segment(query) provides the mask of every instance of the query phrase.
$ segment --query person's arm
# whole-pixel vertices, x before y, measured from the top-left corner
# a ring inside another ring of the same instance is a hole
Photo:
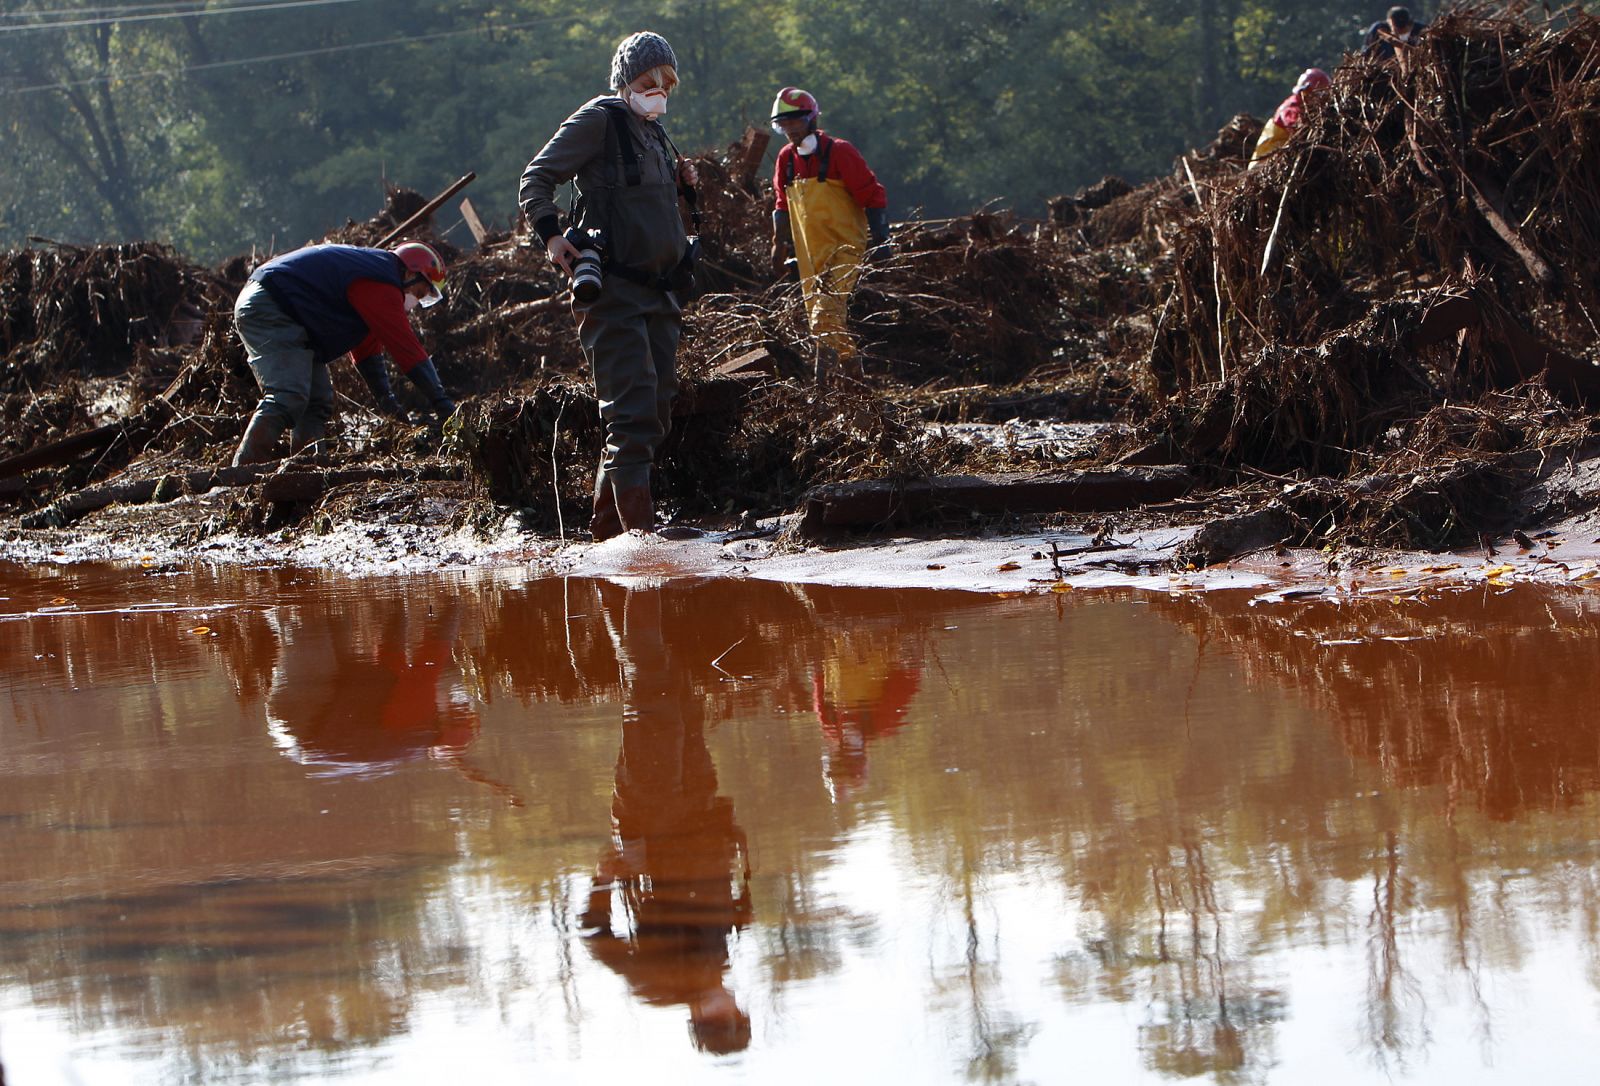
[[[404,294],[399,288],[373,280],[358,279],[347,289],[347,298],[398,367],[426,396],[439,423],[453,414],[456,405],[444,390],[433,363],[417,337],[404,308]]]
[[[786,145],[778,153],[773,176],[774,208],[772,215],[773,237],[770,258],[775,274],[781,274],[786,260],[792,251],[793,242],[785,186],[785,155],[794,155],[791,145]]]
[[[835,140],[830,159],[840,179],[858,205],[863,208],[868,221],[870,244],[876,248],[888,242],[889,233],[885,190],[857,148],[845,141]]]
[[[555,201],[555,192],[560,185],[572,180],[587,163],[604,154],[608,122],[605,109],[591,102],[568,118],[524,170],[519,189],[519,205],[525,217],[546,248],[552,260],[570,272],[570,261],[576,257],[576,250],[560,233],[560,210]]]
[[[380,413],[407,422],[408,416],[394,394],[381,351],[367,351],[363,354],[363,349],[375,342],[376,337],[370,337],[351,354],[356,357],[355,367],[369,389]]]
[[[367,325],[371,335],[356,350],[363,353],[355,354],[357,360],[381,349],[387,352],[403,373],[429,356],[417,336],[405,310],[404,292],[394,285],[370,279],[356,279],[347,290],[346,299]]]

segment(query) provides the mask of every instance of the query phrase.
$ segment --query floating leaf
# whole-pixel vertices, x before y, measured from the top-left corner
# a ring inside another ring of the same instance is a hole
[[[1505,564],[1484,569],[1485,576],[1492,579],[1498,577],[1514,572],[1516,566]]]
[[[1007,561],[996,568],[1000,572],[1007,572],[1017,570],[1021,568],[1019,563],[1012,561]]]
[[[63,605],[71,602],[65,597],[55,597],[51,602],[55,605]]]
[[[192,627],[188,632],[193,635],[198,636],[204,636],[212,632],[209,626],[202,626]]]
[[[1071,591],[1073,587],[1070,583],[1063,581],[1058,581],[1051,585],[1050,591],[1054,593],[1065,593]]]
[[[1421,572],[1428,573],[1443,573],[1461,568],[1459,563],[1451,563],[1449,564],[1422,567]]]

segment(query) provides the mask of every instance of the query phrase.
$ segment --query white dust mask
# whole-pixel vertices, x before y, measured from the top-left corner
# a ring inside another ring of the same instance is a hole
[[[404,294],[404,310],[409,313],[416,309],[419,303],[419,299],[414,295],[408,292]]]
[[[634,112],[642,117],[652,120],[664,114],[667,110],[668,95],[663,91],[659,90],[651,90],[643,93],[630,91],[628,98],[629,103]]]
[[[816,151],[818,144],[818,139],[815,133],[809,134],[800,142],[796,146],[797,153],[803,156],[808,156]]]

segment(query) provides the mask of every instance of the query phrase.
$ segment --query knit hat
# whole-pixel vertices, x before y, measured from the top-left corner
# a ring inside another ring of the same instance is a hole
[[[613,57],[611,68],[611,88],[618,89],[625,87],[641,75],[660,65],[669,65],[676,69],[677,63],[673,49],[665,38],[653,32],[641,31],[621,40]]]

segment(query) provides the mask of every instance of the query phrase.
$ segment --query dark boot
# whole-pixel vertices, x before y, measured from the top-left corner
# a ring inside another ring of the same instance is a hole
[[[278,440],[286,425],[285,421],[275,415],[258,412],[251,419],[232,460],[232,466],[236,467],[279,459]]]
[[[622,490],[616,494],[615,506],[623,527],[628,530],[639,530],[647,533],[653,532],[655,527],[653,501],[650,489],[647,485],[636,485]]]
[[[327,424],[325,419],[304,417],[293,429],[291,436],[291,453],[313,456],[321,455],[326,449],[323,440]]]
[[[590,525],[591,538],[597,543],[621,534],[624,530],[621,519],[618,513],[613,490],[608,480],[602,478],[596,487],[593,502],[593,513]]]

